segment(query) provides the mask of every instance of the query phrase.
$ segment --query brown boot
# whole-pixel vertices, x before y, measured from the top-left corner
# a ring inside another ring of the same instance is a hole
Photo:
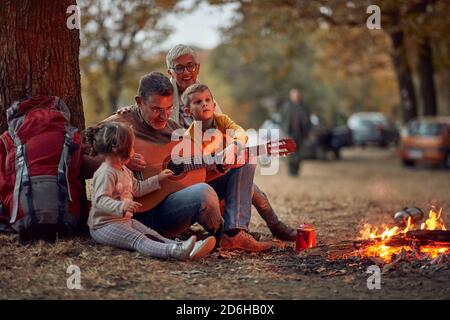
[[[274,247],[272,242],[260,242],[254,239],[250,234],[243,230],[241,230],[238,234],[233,237],[230,237],[225,234],[223,234],[221,242],[221,250],[244,250],[250,252],[260,252],[269,250]]]
[[[290,227],[281,221],[279,219],[277,215],[273,209],[265,193],[254,183],[253,190],[252,203],[255,207],[262,218],[263,218],[271,232],[275,237],[281,240],[288,241],[296,241],[296,230]]]
[[[296,241],[296,239],[297,231],[291,227],[280,221],[278,223],[269,227],[274,237],[284,241]]]

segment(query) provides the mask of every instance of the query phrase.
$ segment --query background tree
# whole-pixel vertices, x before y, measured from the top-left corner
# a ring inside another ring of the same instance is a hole
[[[141,75],[150,70],[148,60],[151,55],[156,53],[159,44],[169,33],[171,29],[161,23],[162,18],[175,7],[176,0],[79,0],[82,14],[82,47],[80,58],[83,75],[83,89],[88,101],[88,108],[93,110],[95,114],[102,116],[114,112],[119,106],[120,97],[127,82],[132,78],[136,87],[136,76],[135,72],[138,68]]]
[[[55,95],[61,97],[68,106],[72,113],[71,122],[79,128],[84,128],[84,119],[80,83],[79,59],[78,59],[80,43],[79,36],[79,30],[75,29],[70,30],[67,26],[67,20],[71,15],[66,13],[68,6],[77,4],[75,0],[58,0],[36,1],[30,0],[16,1],[2,0],[0,4],[0,105],[1,109],[0,120],[0,125],[2,132],[7,128],[5,110],[16,100],[21,99],[29,95]]]

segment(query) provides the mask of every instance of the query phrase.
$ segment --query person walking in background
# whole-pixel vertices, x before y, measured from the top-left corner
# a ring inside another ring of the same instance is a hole
[[[298,176],[300,168],[300,164],[302,159],[302,152],[304,152],[306,148],[305,144],[312,127],[311,120],[311,113],[309,108],[302,100],[301,91],[297,88],[292,88],[289,95],[289,100],[284,105],[282,109],[282,128],[284,132],[294,139],[297,145],[297,152],[288,158],[288,173],[292,176]]]

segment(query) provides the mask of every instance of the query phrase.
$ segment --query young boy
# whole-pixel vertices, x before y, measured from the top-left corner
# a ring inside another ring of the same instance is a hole
[[[201,143],[203,154],[208,154],[222,150],[227,160],[229,159],[238,166],[249,161],[240,161],[245,160],[240,150],[247,144],[248,137],[243,128],[238,125],[226,115],[221,113],[215,113],[216,105],[211,92],[207,86],[197,83],[188,87],[182,94],[181,99],[182,103],[185,107],[184,113],[191,116],[195,120],[188,128],[186,133],[195,141],[197,145]],[[258,196],[258,204],[265,203],[263,208],[258,208],[259,212],[266,222],[272,233],[281,240],[295,241],[296,231],[280,221],[271,207],[264,193],[255,186],[258,191],[253,194]],[[212,181],[219,175],[213,170],[207,170],[206,181]],[[214,139],[208,134],[210,129],[214,129],[222,135],[222,139]],[[228,169],[232,168],[233,165],[218,165],[217,170],[221,174]],[[223,144],[216,148],[219,143]],[[199,127],[201,124],[201,132]],[[224,161],[227,164],[230,162]]]
[[[185,113],[191,115],[194,121],[187,130],[187,134],[196,142],[199,143],[198,139],[201,139],[202,149],[204,155],[223,150],[225,167],[229,167],[235,165],[237,161],[236,156],[239,155],[239,151],[244,147],[248,139],[247,135],[244,129],[238,125],[230,118],[227,115],[215,113],[216,104],[208,87],[203,84],[193,84],[185,90],[181,98],[185,108]],[[207,138],[203,139],[203,134],[209,129],[215,129],[222,139],[215,139],[211,136]],[[201,136],[197,136],[198,132],[202,132]]]

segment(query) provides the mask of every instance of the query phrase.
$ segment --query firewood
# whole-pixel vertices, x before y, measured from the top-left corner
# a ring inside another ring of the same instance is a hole
[[[387,246],[404,246],[414,244],[421,246],[425,245],[429,245],[450,246],[450,231],[436,230],[413,230],[403,234],[396,235],[389,239],[384,242]],[[374,244],[382,241],[380,237],[379,238],[359,240],[354,240],[353,243],[356,248],[358,248]]]
[[[446,243],[450,244],[450,231],[438,230],[413,230],[406,233],[406,237],[409,238],[416,239],[420,241],[430,241],[435,242]]]

